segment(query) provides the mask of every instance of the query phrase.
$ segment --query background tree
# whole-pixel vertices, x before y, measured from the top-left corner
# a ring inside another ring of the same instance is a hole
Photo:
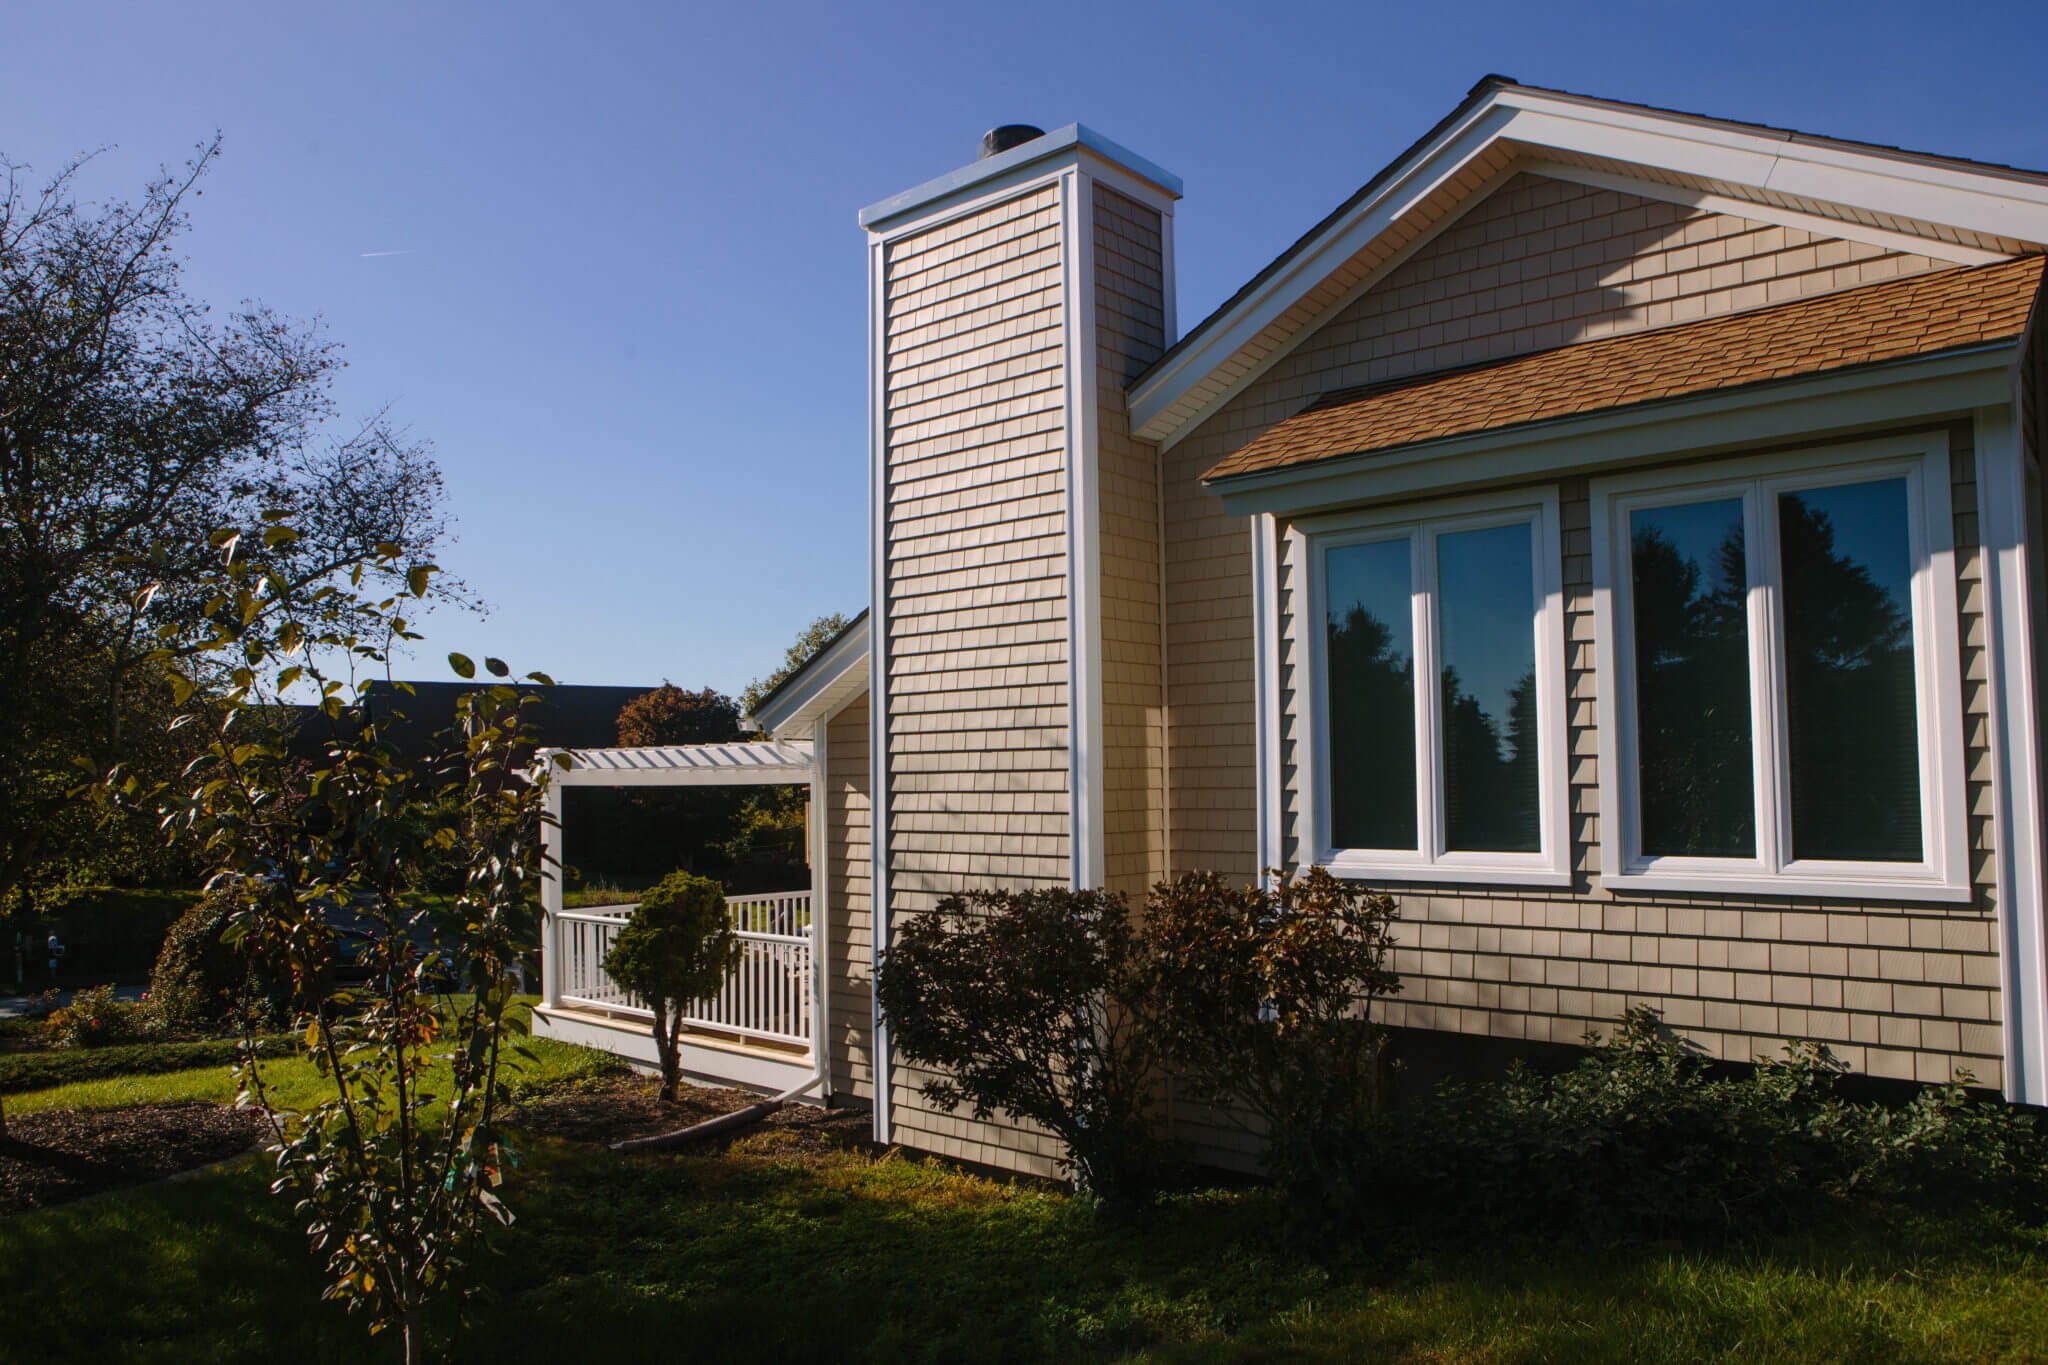
[[[679,1038],[688,1004],[718,991],[737,959],[739,945],[730,923],[723,889],[717,882],[685,872],[675,872],[648,890],[606,955],[602,967],[615,981],[641,998],[653,1012],[652,1030],[661,1069],[660,1101],[674,1101],[680,1078]]]
[[[667,683],[626,703],[618,717],[618,743],[631,747],[697,744],[738,740],[742,735],[740,707],[732,699],[707,686],[695,693]]]
[[[0,158],[0,636],[0,911],[27,909],[30,889],[77,875],[77,865],[141,843],[123,823],[140,817],[71,801],[81,773],[119,765],[138,778],[173,771],[193,754],[191,733],[166,729],[178,676],[217,675],[226,665],[207,650],[209,599],[218,587],[207,534],[222,525],[250,525],[265,510],[288,518],[294,534],[268,547],[268,569],[290,584],[310,585],[359,564],[372,582],[397,587],[391,573],[428,560],[442,534],[440,474],[424,448],[398,438],[380,418],[334,437],[328,388],[341,359],[316,329],[250,305],[219,319],[185,291],[175,242],[187,228],[186,203],[219,153],[216,139],[182,169],[145,187],[138,202],[79,203],[75,162],[31,190],[23,168]],[[435,578],[429,594],[459,599],[460,585]]]
[[[739,704],[742,714],[751,715],[764,698],[806,665],[852,623],[854,618],[835,612],[818,617],[800,631],[786,652],[782,663],[767,674],[750,682],[740,693]]]

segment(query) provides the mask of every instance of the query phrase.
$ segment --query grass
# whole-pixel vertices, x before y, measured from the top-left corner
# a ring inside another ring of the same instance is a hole
[[[1137,1216],[1110,1220],[1060,1191],[984,1179],[929,1162],[854,1154],[798,1159],[778,1154],[776,1130],[764,1130],[728,1155],[621,1159],[600,1150],[536,1141],[508,1194],[520,1219],[481,1262],[468,1327],[446,1320],[458,1360],[654,1359],[781,1360],[1545,1361],[2037,1360],[2048,1337],[2048,1244],[2038,1232],[1957,1220],[1840,1226],[1732,1249],[1465,1251],[1352,1247],[1316,1257],[1276,1233],[1273,1207],[1255,1189],[1176,1196]],[[333,1304],[324,1304],[285,1200],[269,1196],[254,1162],[207,1176],[0,1221],[0,1302],[14,1305],[0,1360],[272,1360],[303,1352],[334,1361],[395,1359],[396,1343],[367,1341]]]
[[[238,1090],[232,1074],[237,1044],[230,1039],[187,1043],[148,1043],[0,1057],[0,1093],[7,1093],[7,1113],[18,1115],[63,1108],[108,1108],[188,1100],[232,1102]],[[623,1064],[607,1055],[550,1039],[522,1037],[511,1040],[532,1055],[524,1058],[508,1051],[500,1068],[510,1071],[514,1089],[618,1070]],[[265,1045],[264,1081],[276,1106],[286,1109],[304,1109],[331,1095],[331,1085],[308,1058],[291,1053],[291,1040],[271,1039]],[[79,1078],[11,1094],[9,1064],[27,1078],[42,1073],[61,1075],[69,1067]],[[446,1088],[449,1073],[446,1064],[438,1064],[429,1072],[429,1088]],[[466,996],[448,997],[443,1014],[463,1008]],[[529,1018],[530,1001],[514,1006],[514,1017]]]

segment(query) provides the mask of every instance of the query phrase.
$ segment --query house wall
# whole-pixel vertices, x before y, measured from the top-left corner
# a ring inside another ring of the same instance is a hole
[[[895,917],[927,912],[945,894],[978,886],[1067,885],[1070,875],[1065,308],[1061,186],[1057,181],[922,231],[894,238],[883,246],[884,555],[889,907]],[[1058,1152],[1050,1137],[1003,1121],[983,1122],[933,1109],[917,1091],[926,1075],[899,1057],[891,1071],[894,1136],[903,1143],[958,1158],[1051,1175]]]
[[[1397,964],[1408,985],[1389,1022],[1478,1034],[1571,1043],[1638,1001],[1654,1005],[1716,1055],[1745,1059],[1793,1035],[1827,1038],[1852,1065],[1880,1074],[1943,1080],[1960,1064],[1988,1085],[2000,1082],[1996,944],[1991,905],[1975,488],[1967,427],[1951,431],[1976,898],[1970,906],[1861,905],[1719,896],[1612,896],[1599,888],[1588,506],[1584,479],[1560,483],[1568,612],[1571,832],[1578,885],[1569,891],[1397,887],[1404,918]],[[1526,174],[1510,179],[1165,453],[1167,665],[1171,711],[1171,865],[1251,876],[1257,870],[1250,531],[1198,485],[1202,473],[1267,427],[1330,390],[1601,336],[1735,312],[1934,267],[1928,259]],[[1282,566],[1283,605],[1292,599],[1298,566]],[[1282,687],[1292,691],[1296,660],[1282,656]],[[1282,757],[1291,775],[1294,732],[1286,730]]]
[[[1093,188],[1093,230],[1102,604],[1106,886],[1139,899],[1164,873],[1165,725],[1160,625],[1159,486],[1156,448],[1131,437],[1124,388],[1163,352],[1165,344],[1163,232],[1160,213],[1099,184]]]
[[[868,697],[864,694],[827,720],[825,738],[825,893],[827,903],[824,1038],[834,1096],[873,1101],[872,1016],[871,754]]]

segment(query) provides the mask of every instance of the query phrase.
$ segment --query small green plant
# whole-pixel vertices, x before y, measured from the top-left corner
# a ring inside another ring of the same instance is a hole
[[[1828,1207],[1871,1206],[1947,1208],[1968,1204],[2029,1214],[2048,1200],[2048,1145],[2030,1119],[2005,1105],[1971,1096],[1964,1075],[1951,1085],[1924,1089],[1904,1105],[1845,1099],[1838,1091],[1843,1068],[1819,1043],[1794,1042],[1781,1059],[1760,1059],[1752,1069],[1718,1066],[1661,1024],[1653,1010],[1638,1006],[1576,1066],[1552,1076],[1519,1067],[1495,1083],[1444,1086],[1433,1098],[1387,1118],[1355,1156],[1360,1171],[1371,1173],[1377,1195],[1357,1212],[1395,1236],[1424,1219],[1451,1236],[1516,1236],[1603,1242],[1740,1235],[1792,1227]]]
[[[718,991],[735,962],[740,948],[730,925],[723,889],[717,882],[685,872],[675,872],[648,890],[604,958],[603,969],[618,983],[641,998],[653,1012],[652,1029],[661,1068],[660,1100],[674,1101],[680,1078],[680,1035],[687,1004]]]
[[[979,1120],[1002,1111],[1041,1125],[1064,1142],[1076,1179],[1089,1190],[1109,1200],[1133,1199],[1157,1182],[1159,1150],[1151,1107],[1155,1038],[1149,1009],[1141,998],[1144,951],[1123,896],[1102,891],[1038,890],[948,896],[934,911],[905,919],[878,970],[876,990],[895,1045],[911,1060],[944,1072],[922,1086],[925,1097],[948,1110],[968,1103]]]
[[[1400,989],[1387,963],[1397,909],[1393,900],[1316,868],[1298,877],[1276,874],[1268,886],[1232,884],[1214,873],[1192,873],[1153,889],[1146,919],[1148,995],[1157,1005],[1168,1060],[1193,1097],[1214,1104],[1263,1139],[1267,1170],[1303,1211],[1344,1205],[1368,1176],[1355,1161],[1377,1107],[1378,1068],[1385,1037],[1371,1017],[1377,999]]]

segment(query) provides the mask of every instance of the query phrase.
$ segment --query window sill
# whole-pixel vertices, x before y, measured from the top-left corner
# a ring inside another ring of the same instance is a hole
[[[1346,880],[1430,884],[1489,885],[1505,887],[1568,888],[1575,884],[1572,872],[1541,863],[1480,864],[1461,862],[1428,864],[1417,862],[1387,863],[1333,853],[1319,864],[1333,875]]]
[[[1747,895],[1845,902],[1888,901],[1921,903],[1966,904],[1973,900],[1973,888],[1966,882],[1960,884],[1931,877],[1745,873],[1720,874],[1693,870],[1663,872],[1644,870],[1621,873],[1601,873],[1598,884],[1617,893],[1662,893]]]

